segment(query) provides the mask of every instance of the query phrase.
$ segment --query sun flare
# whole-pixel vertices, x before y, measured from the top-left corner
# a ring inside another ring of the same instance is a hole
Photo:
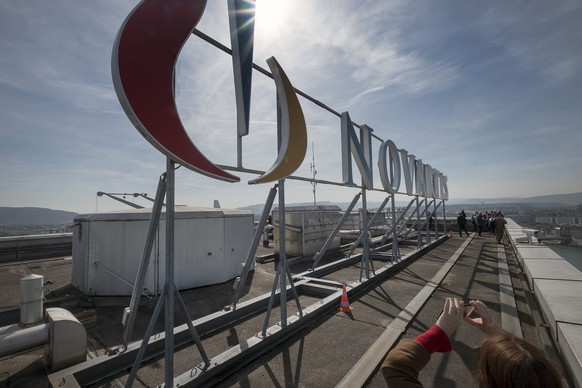
[[[261,33],[268,34],[276,33],[284,19],[284,0],[256,0],[255,19],[255,28],[261,32]]]

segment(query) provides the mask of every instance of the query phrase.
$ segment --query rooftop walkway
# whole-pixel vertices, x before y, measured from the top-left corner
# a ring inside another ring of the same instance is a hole
[[[541,279],[533,265],[523,269],[519,262],[529,246],[515,242],[519,227],[510,222],[504,244],[496,244],[494,236],[487,234],[444,238],[432,249],[418,258],[407,259],[407,265],[386,277],[370,291],[358,294],[349,289],[349,301],[354,310],[348,314],[338,311],[328,312],[311,325],[215,385],[223,387],[281,387],[386,386],[377,368],[390,348],[402,338],[413,338],[435,323],[446,297],[483,300],[506,330],[523,337],[541,347],[558,365],[562,365],[554,343],[560,341],[561,354],[567,353],[562,343],[563,338],[575,344],[580,321],[562,322],[563,318],[582,313],[582,309],[558,309],[552,322],[548,317],[547,306],[562,306],[581,292],[568,289],[569,295],[548,293],[548,301],[541,299],[540,308],[530,287],[541,290],[548,279]],[[0,327],[19,318],[13,307],[18,305],[18,279],[29,272],[45,275],[45,281],[51,280],[45,292],[49,306],[60,303],[73,311],[85,308],[95,309],[97,323],[89,329],[89,358],[101,357],[120,342],[122,331],[120,320],[123,306],[127,306],[128,298],[84,298],[66,284],[70,277],[70,258],[64,258],[51,265],[47,262],[30,262],[0,265]],[[453,336],[453,352],[445,354],[435,354],[427,367],[421,372],[420,379],[426,387],[463,387],[478,386],[473,378],[477,365],[476,350],[484,335],[469,325],[463,325]],[[46,386],[48,382],[42,361],[42,348],[0,360],[0,386]],[[232,299],[232,281],[219,285],[181,292],[193,320],[221,309]],[[260,331],[265,317],[261,314],[225,331],[202,337],[204,347],[211,358],[236,344],[240,344]],[[241,302],[270,291],[274,275],[274,262],[257,264]],[[162,384],[164,358],[160,356],[141,367],[134,387]],[[194,346],[178,348],[175,355],[175,376],[180,375],[202,360]],[[324,277],[331,282],[351,282],[361,272],[358,263]],[[134,340],[145,328],[154,303],[146,303],[140,310]],[[575,356],[578,345],[572,345],[564,369],[576,379],[580,364]],[[113,386],[124,383],[127,373],[120,373],[92,386]],[[307,264],[299,262],[290,266],[293,273],[302,273]],[[301,296],[301,302],[304,307],[317,302],[316,298]],[[376,270],[389,265],[386,261],[374,260]],[[290,299],[288,314],[294,314],[293,303]],[[279,312],[274,310],[271,321],[277,321]],[[406,257],[407,251],[404,245],[400,251]],[[563,290],[548,285],[545,289]]]
[[[433,325],[441,311],[446,297],[457,297],[466,300],[479,299],[487,305],[505,330],[525,338],[541,347],[560,366],[560,361],[541,318],[537,306],[517,265],[508,241],[503,245],[497,245],[494,236],[484,233],[481,237],[472,233],[470,237],[454,236],[424,255],[365,295],[349,299],[353,310],[349,315],[339,312],[326,316],[318,326],[308,333],[301,333],[268,355],[250,364],[228,380],[223,382],[224,386],[247,386],[337,386],[352,387],[357,386],[384,387],[385,383],[377,368],[390,348],[401,338],[413,338]],[[473,378],[477,365],[476,350],[485,335],[468,324],[462,326],[453,336],[453,352],[446,354],[435,354],[420,376],[421,382],[428,387],[459,387],[478,386]]]

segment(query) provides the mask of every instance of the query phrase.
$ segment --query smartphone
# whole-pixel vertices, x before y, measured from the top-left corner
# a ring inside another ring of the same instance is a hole
[[[470,316],[474,309],[474,306],[473,306],[467,302],[465,302],[464,305],[464,317]]]

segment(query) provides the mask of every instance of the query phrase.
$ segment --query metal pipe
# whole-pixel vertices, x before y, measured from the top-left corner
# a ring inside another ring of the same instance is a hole
[[[147,349],[149,343],[151,339],[152,334],[162,308],[164,305],[165,300],[166,286],[162,290],[151,317],[143,339],[138,350],[135,358],[133,362],[131,370],[126,382],[125,387],[129,387],[131,388],[136,376]]]
[[[276,185],[270,189],[268,196],[263,209],[259,223],[255,232],[253,240],[249,249],[242,274],[241,274],[239,282],[234,294],[232,302],[232,308],[236,308],[236,304],[240,298],[241,293],[247,278],[249,272],[252,266],[258,245],[260,237],[262,234],[276,194],[278,186]]]
[[[370,229],[375,221],[381,213],[386,205],[391,196],[392,195],[388,195],[381,204],[380,206],[372,217],[367,223],[368,225],[368,229]],[[349,253],[348,256],[350,256],[353,252],[359,245],[361,241],[364,236],[364,232],[361,232],[358,238],[352,245]]]
[[[399,261],[400,257],[398,243],[398,238],[397,234],[398,234],[396,223],[396,216],[395,197],[393,194],[391,197],[391,202],[392,224],[392,251],[391,262],[393,265],[395,261]]]
[[[331,244],[334,238],[337,234],[345,222],[345,221],[349,216],[353,208],[356,204],[361,196],[361,192],[357,193],[352,201],[344,213],[340,220],[336,225],[334,229],[319,252],[316,253],[313,259],[314,263],[311,268],[313,270],[316,268],[320,260],[323,256]]]
[[[123,339],[123,345],[126,347],[133,329],[142,290],[150,258],[158,227],[163,203],[166,190],[166,176],[164,173],[159,180],[155,199],[150,218],[146,240],[139,265],[134,286],[132,292],[129,309],[129,315],[125,324]]]
[[[362,281],[362,272],[364,272],[366,279],[370,279],[369,270],[369,261],[370,257],[369,246],[368,225],[367,214],[367,203],[366,190],[365,187],[362,191],[362,233],[365,237],[363,241],[362,261],[362,265],[360,269],[360,275],[359,280]]]
[[[444,235],[447,235],[446,214],[445,203],[444,199],[442,202],[443,208],[443,231]]]
[[[417,239],[417,250],[420,250],[422,246],[422,235],[420,229],[420,208],[419,197],[417,194],[416,199],[416,213],[417,217],[416,221]]]
[[[131,202],[130,202],[120,198],[116,197],[115,196],[108,193],[102,192],[97,192],[97,197],[102,196],[104,195],[113,199],[117,201],[127,205],[136,209],[141,209],[144,207]]]
[[[440,208],[440,202],[437,206],[437,202],[435,200],[434,205],[433,214],[435,229],[435,239],[438,240],[439,236],[438,226],[437,215],[437,211],[439,206]]]
[[[287,286],[286,281],[286,277],[284,273],[287,267],[286,248],[286,234],[285,227],[286,223],[285,216],[285,198],[284,179],[280,179],[278,184],[279,188],[279,261],[279,265],[277,270],[280,274],[280,302],[281,324],[284,328],[287,324],[287,297],[286,290]]]
[[[172,387],[174,378],[173,374],[174,362],[174,338],[173,334],[174,326],[174,248],[175,194],[175,163],[169,156],[167,159],[167,170],[166,174],[167,180],[167,188],[166,195],[167,199],[166,214],[166,268],[165,291],[166,289],[165,316],[165,387]]]
[[[408,205],[400,214],[398,218],[394,224],[393,222],[393,225],[397,225],[403,220],[405,215],[408,211],[414,202],[416,200],[413,198]],[[393,229],[388,229],[383,236],[381,241],[379,245],[381,246],[385,244],[390,234],[393,233]],[[409,221],[411,217],[414,212],[411,212],[411,214],[406,220],[404,223],[403,227],[399,228],[398,229],[396,234],[400,233],[401,229],[403,229]]]
[[[46,344],[49,342],[49,337],[50,325],[46,323],[38,325],[24,328],[19,324],[13,324],[0,328],[0,357],[2,357],[26,350],[32,348]]]

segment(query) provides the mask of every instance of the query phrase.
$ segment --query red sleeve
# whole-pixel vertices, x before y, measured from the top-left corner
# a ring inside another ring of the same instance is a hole
[[[452,346],[449,338],[445,332],[437,325],[435,324],[428,330],[422,334],[416,337],[414,341],[424,346],[431,354],[435,352],[452,352]]]

